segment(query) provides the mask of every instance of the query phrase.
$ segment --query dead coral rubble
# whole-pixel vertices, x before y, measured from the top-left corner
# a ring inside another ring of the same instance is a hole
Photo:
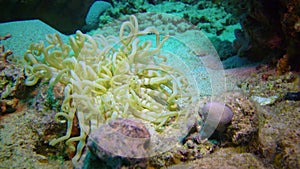
[[[2,70],[3,66],[2,64],[7,62],[7,57],[12,54],[14,53],[10,50],[11,49],[5,50],[4,45],[0,44],[0,62],[1,66],[0,67]],[[4,36],[0,36],[0,41],[5,40],[11,37],[11,34],[7,33],[9,34],[7,34]]]
[[[0,115],[8,113],[11,113],[17,110],[17,106],[20,98],[21,98],[23,90],[22,89],[24,86],[22,82],[25,79],[22,68],[17,68],[13,63],[9,62],[7,57],[12,55],[14,53],[10,50],[5,50],[4,45],[0,45],[0,98],[1,96],[0,105]],[[10,35],[9,33],[4,36],[0,36],[0,41],[5,40],[11,37],[11,33]]]

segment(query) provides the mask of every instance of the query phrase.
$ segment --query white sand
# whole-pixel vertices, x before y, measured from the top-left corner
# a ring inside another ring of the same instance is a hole
[[[30,44],[34,42],[36,43],[40,41],[45,41],[45,35],[48,34],[59,33],[65,42],[67,39],[67,37],[48,25],[43,22],[39,20],[27,20],[25,21],[18,21],[5,23],[1,23],[0,26],[0,36],[4,36],[8,33],[9,33],[13,36],[12,37],[6,40],[1,41],[1,44],[3,44],[5,48],[5,49],[9,49],[13,51],[14,55],[19,56],[23,56],[24,53],[30,45]]]

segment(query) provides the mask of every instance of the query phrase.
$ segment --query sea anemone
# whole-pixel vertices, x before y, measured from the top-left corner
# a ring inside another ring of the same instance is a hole
[[[167,35],[161,39],[159,32],[153,27],[149,27],[142,31],[139,31],[138,24],[136,17],[132,15],[129,21],[124,21],[120,28],[119,38],[111,36],[105,37],[98,34],[91,36],[78,31],[74,37],[70,37],[69,44],[64,43],[58,34],[51,35],[47,35],[47,41],[50,45],[46,47],[43,42],[32,44],[27,51],[24,56],[25,71],[27,78],[25,82],[27,86],[32,86],[36,84],[41,80],[48,81],[50,87],[59,82],[64,85],[64,98],[61,108],[61,112],[56,113],[55,118],[62,123],[67,123],[67,131],[65,136],[52,140],[49,145],[54,145],[64,140],[76,153],[72,160],[74,164],[79,160],[86,142],[87,136],[94,130],[107,122],[119,118],[137,118],[148,122],[154,125],[157,131],[161,131],[165,127],[169,125],[176,124],[177,119],[181,116],[186,116],[188,110],[190,110],[188,106],[192,102],[191,89],[188,79],[179,69],[167,64],[167,57],[161,54],[160,50],[169,36]],[[74,119],[78,119],[80,130],[80,135],[75,137],[71,137]],[[140,36],[155,35],[156,44],[152,45],[152,40],[139,40]],[[73,142],[78,142],[76,150]]]

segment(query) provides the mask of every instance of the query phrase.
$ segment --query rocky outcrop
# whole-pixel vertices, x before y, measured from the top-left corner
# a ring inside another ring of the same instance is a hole
[[[79,29],[85,25],[85,19],[88,11],[94,0],[54,0],[50,1],[46,0],[24,0],[20,1],[16,0],[4,0],[0,2],[0,9],[1,13],[0,18],[0,22],[4,22],[22,20],[37,19],[41,20],[63,33],[67,34],[71,34],[75,33],[75,30]]]
[[[236,39],[234,45],[238,52],[239,56],[248,58],[257,61],[265,60],[269,62],[274,62],[286,55],[288,58],[288,62],[293,70],[300,70],[298,64],[300,61],[299,52],[300,42],[300,0],[261,0],[251,1],[243,0],[241,1],[233,0],[222,2],[227,11],[240,18],[240,22],[242,29],[235,32]]]

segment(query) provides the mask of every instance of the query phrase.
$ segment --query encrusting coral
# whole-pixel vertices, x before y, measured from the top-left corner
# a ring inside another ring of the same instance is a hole
[[[159,32],[153,27],[149,27],[142,31],[139,31],[137,20],[135,16],[130,16],[130,21],[126,21],[121,25],[119,38],[111,36],[105,37],[101,35],[97,34],[90,36],[77,31],[75,37],[70,37],[68,45],[64,43],[58,34],[51,35],[47,35],[47,40],[50,45],[46,47],[43,42],[32,44],[24,55],[25,71],[27,78],[25,84],[31,86],[36,84],[43,79],[49,82],[49,88],[59,82],[64,85],[64,99],[61,108],[62,112],[58,112],[55,117],[59,121],[63,123],[67,123],[67,131],[65,136],[52,140],[49,145],[54,145],[62,141],[66,141],[66,144],[75,151],[75,148],[72,143],[78,141],[76,154],[73,158],[73,164],[78,161],[85,145],[88,134],[103,124],[114,119],[121,118],[137,118],[151,123],[159,131],[163,130],[165,126],[175,124],[179,117],[186,117],[188,109],[188,104],[192,103],[191,88],[188,80],[182,71],[167,64],[167,56],[162,55],[160,51],[164,43],[169,36],[165,36],[161,39]],[[74,118],[78,119],[80,130],[80,136],[71,137]],[[155,35],[156,39],[156,45],[152,45],[152,40],[145,40],[141,41],[138,37],[147,35]]]

